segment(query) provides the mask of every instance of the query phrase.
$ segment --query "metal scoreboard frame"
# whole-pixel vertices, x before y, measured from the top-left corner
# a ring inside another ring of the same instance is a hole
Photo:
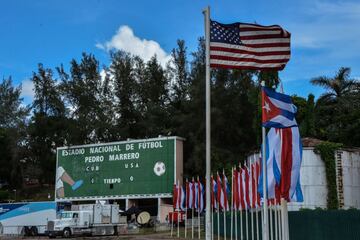
[[[178,179],[182,184],[183,170],[183,138],[175,136],[164,137],[94,144],[59,147],[57,148],[56,159],[55,201],[59,202],[64,201],[80,201],[110,199],[123,199],[162,198],[172,198],[172,193],[173,185]]]

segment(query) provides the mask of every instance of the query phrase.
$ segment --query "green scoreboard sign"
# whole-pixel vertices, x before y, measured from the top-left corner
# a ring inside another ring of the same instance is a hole
[[[71,200],[116,198],[172,196],[172,189],[176,174],[176,155],[177,137],[168,137],[166,138],[160,138],[108,143],[57,148],[57,161],[55,195],[57,201]]]

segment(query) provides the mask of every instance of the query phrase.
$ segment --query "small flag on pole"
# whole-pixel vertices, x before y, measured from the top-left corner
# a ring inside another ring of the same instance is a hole
[[[279,128],[286,128],[290,127],[297,126],[297,123],[295,118],[295,114],[297,110],[296,106],[292,102],[291,96],[276,92],[272,89],[263,86],[262,91],[262,126],[270,128],[270,127]]]
[[[290,33],[285,30],[278,25],[266,26],[255,24],[242,23],[224,24],[214,21],[210,21],[210,67],[215,68],[229,68],[248,69],[263,70],[267,69],[282,70],[290,58]]]

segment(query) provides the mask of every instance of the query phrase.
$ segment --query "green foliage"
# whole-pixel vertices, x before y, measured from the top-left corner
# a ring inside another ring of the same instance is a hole
[[[353,79],[350,79],[350,68],[340,68],[333,78],[323,76],[312,79],[311,82],[315,85],[321,86],[325,88],[326,92],[322,94],[317,101],[314,109],[315,129],[315,134],[318,138],[335,142],[341,142],[348,146],[359,146],[360,140],[360,135],[357,130],[360,126],[360,101],[359,82]]]
[[[23,175],[31,174],[40,179],[41,183],[53,183],[55,166],[55,149],[60,146],[124,140],[128,138],[134,139],[156,137],[160,135],[177,135],[185,138],[184,147],[184,169],[187,176],[204,175],[205,169],[205,41],[200,37],[197,50],[189,54],[184,40],[177,40],[177,46],[171,52],[171,61],[165,66],[161,65],[155,56],[146,62],[139,57],[120,51],[110,53],[110,64],[100,69],[98,60],[93,54],[83,53],[80,59],[73,59],[68,70],[61,65],[54,71],[39,64],[31,79],[34,84],[35,97],[32,106],[32,114],[29,118],[30,107],[22,107],[20,98],[21,88],[13,86],[11,79],[4,79],[0,87],[0,179],[11,183],[12,187],[21,188]],[[211,73],[211,117],[212,171],[229,171],[233,165],[243,161],[248,153],[258,149],[261,143],[261,109],[260,82],[264,80],[267,87],[277,87],[280,81],[278,71],[256,71],[213,69]],[[315,103],[312,93],[306,98],[293,96],[293,101],[298,109],[297,119],[302,137],[314,137],[351,146],[360,144],[360,103],[359,84],[349,78],[350,68],[341,68],[334,78],[321,77],[312,80],[313,84],[323,86],[328,91]]]
[[[328,192],[327,201],[327,208],[330,209],[338,209],[339,206],[337,194],[336,177],[335,151],[343,145],[341,144],[329,142],[323,142],[321,143],[315,147],[315,153],[320,154],[321,158],[325,164],[326,176]]]
[[[10,195],[8,191],[6,190],[0,190],[0,202],[4,201],[9,199],[9,195]]]

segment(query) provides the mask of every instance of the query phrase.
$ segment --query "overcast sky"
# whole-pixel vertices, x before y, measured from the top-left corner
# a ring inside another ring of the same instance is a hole
[[[204,1],[200,0],[136,1],[100,0],[63,0],[53,1],[45,0],[27,1],[27,0],[0,1],[0,34],[0,77],[11,77],[16,85],[22,83],[25,102],[29,102],[33,97],[32,84],[29,80],[38,63],[43,63],[45,67],[54,68],[63,63],[67,69],[72,58],[80,59],[82,52],[94,53],[102,65],[107,65],[109,61],[109,50],[120,49],[136,54],[147,60],[156,54],[163,65],[170,59],[169,53],[176,45],[176,39],[185,39],[189,52],[197,50],[197,38],[204,35],[204,24],[202,9],[209,4],[211,8],[211,18],[223,23],[242,22],[258,23],[264,25],[278,24],[292,33],[292,57],[286,68],[281,72],[285,93],[299,95],[305,97],[311,92],[318,96],[324,91],[310,84],[309,79],[322,75],[333,76],[340,67],[344,66],[352,69],[351,77],[360,79],[360,1],[274,0],[272,1],[264,0]]]

